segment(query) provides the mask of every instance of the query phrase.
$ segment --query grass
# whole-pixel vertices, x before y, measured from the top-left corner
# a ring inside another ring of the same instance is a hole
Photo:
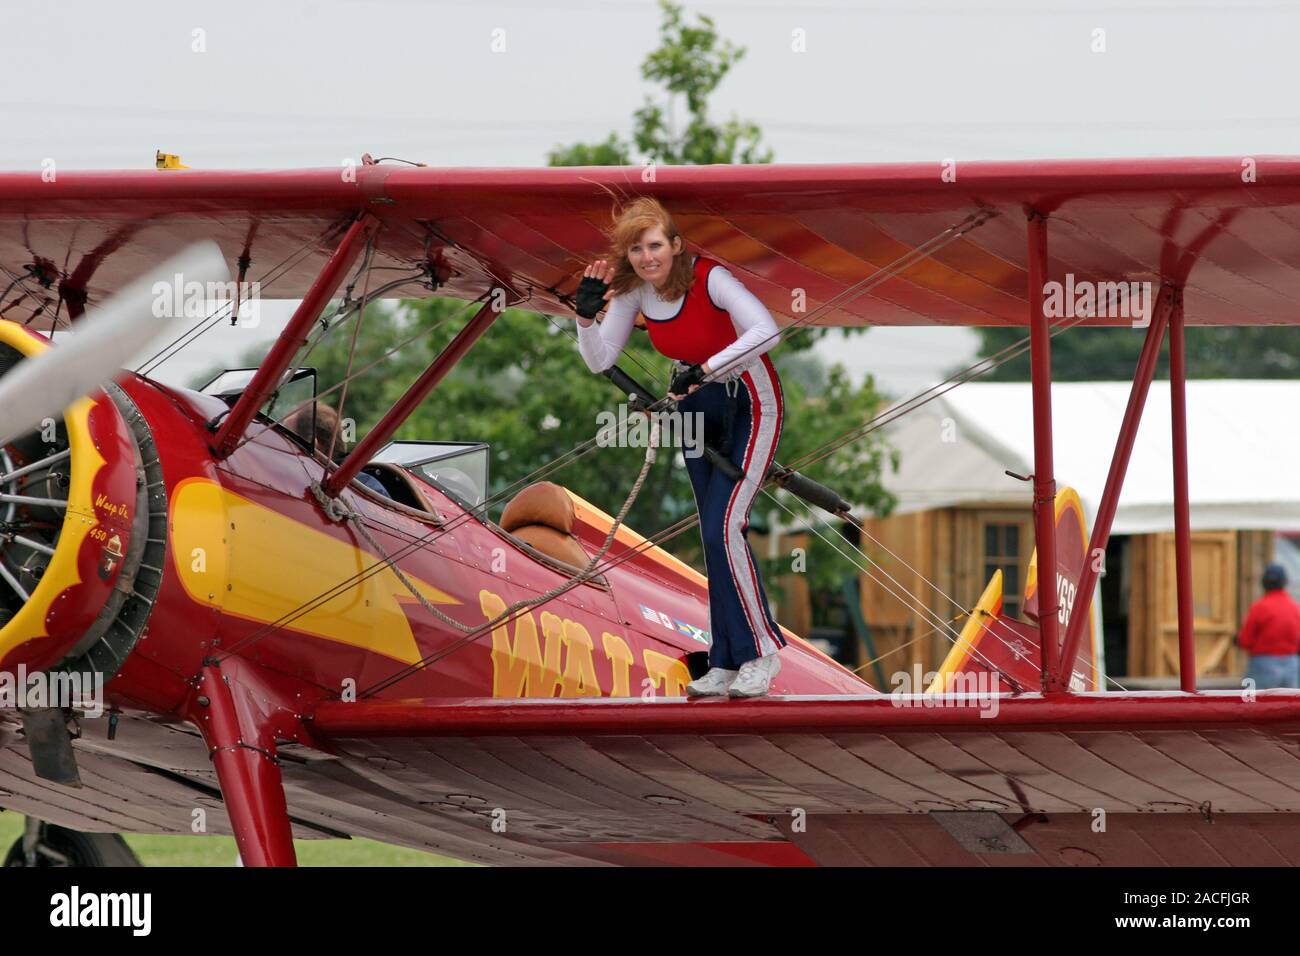
[[[294,841],[299,866],[334,867],[458,866],[469,865],[455,859],[360,838],[350,840],[328,839]],[[145,866],[214,867],[235,866],[237,858],[235,839],[225,836],[151,835],[126,835],[125,840]],[[0,815],[0,857],[7,853],[13,842],[21,836],[24,820],[22,814],[4,810]]]

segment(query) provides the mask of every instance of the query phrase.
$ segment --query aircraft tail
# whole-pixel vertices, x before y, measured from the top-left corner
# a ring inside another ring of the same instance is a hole
[[[1001,690],[1039,691],[1041,655],[1037,622],[1039,601],[1036,550],[1030,558],[1023,604],[1026,621],[1005,616],[1003,609],[1003,578],[1001,570],[994,573],[927,692],[961,691],[968,678],[982,674],[998,675]],[[1058,639],[1063,641],[1066,628],[1076,605],[1081,608],[1085,605],[1076,592],[1087,561],[1088,534],[1082,505],[1076,491],[1067,487],[1059,490],[1055,501],[1058,611]],[[1097,645],[1096,609],[1092,607],[1086,634],[1073,666],[1070,688],[1076,691],[1104,690],[1100,649]]]

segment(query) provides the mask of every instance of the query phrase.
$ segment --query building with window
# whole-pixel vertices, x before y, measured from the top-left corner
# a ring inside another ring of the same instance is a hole
[[[1006,612],[1018,616],[1034,541],[1029,476],[1033,469],[1033,440],[1028,383],[967,383],[903,417],[890,429],[890,443],[901,452],[900,469],[885,480],[899,504],[889,518],[866,518],[861,548],[871,560],[857,577],[862,627],[842,644],[847,661],[861,663],[880,656],[884,673],[938,667],[960,628],[963,611],[972,607],[995,569],[1003,571]],[[1248,606],[1260,593],[1261,569],[1272,559],[1290,566],[1294,597],[1300,564],[1293,534],[1300,526],[1300,444],[1293,439],[1292,419],[1300,403],[1300,382],[1215,380],[1188,382],[1189,473],[1196,656],[1202,686],[1234,685],[1246,662],[1232,641]],[[1106,673],[1128,688],[1176,684],[1177,640],[1172,471],[1168,382],[1153,382],[1114,521],[1099,589]],[[1125,382],[1055,384],[1053,388],[1054,452],[1057,484],[1077,489],[1092,528],[1131,385]],[[810,595],[795,574],[782,574],[782,623],[817,634],[816,618],[836,596]],[[809,539],[805,530],[784,528],[778,541],[764,542],[773,556]],[[883,670],[872,668],[863,674],[877,683]]]

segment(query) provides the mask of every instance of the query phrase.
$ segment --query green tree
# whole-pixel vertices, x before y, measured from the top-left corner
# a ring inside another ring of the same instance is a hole
[[[616,133],[611,132],[605,141],[593,144],[576,144],[551,151],[548,155],[548,166],[618,166],[633,165],[628,144],[620,140]]]
[[[700,14],[696,26],[684,22],[683,7],[668,0],[659,0],[663,16],[660,46],[649,54],[640,66],[643,78],[665,87],[661,100],[650,97],[635,114],[632,141],[626,142],[613,132],[601,143],[558,146],[547,155],[551,166],[631,165],[634,146],[642,158],[665,164],[686,165],[772,162],[772,151],[760,145],[760,131],[754,123],[732,118],[718,125],[710,120],[706,101],[736,63],[743,57],[746,50],[720,38],[711,17]],[[677,106],[684,103],[688,120],[680,129],[675,121]]]
[[[1222,327],[1188,326],[1186,334],[1187,373],[1189,378],[1292,378],[1300,368],[1300,327]],[[1064,330],[1052,338],[1052,378],[1057,381],[1131,380],[1146,333],[1146,329],[1077,327]],[[990,356],[1027,337],[1028,328],[980,328],[980,357]],[[982,377],[986,380],[1027,381],[1031,378],[1028,351],[1008,360]],[[1168,378],[1168,346],[1167,335],[1157,365],[1156,377]]]
[[[577,353],[572,320],[508,308],[451,373],[399,429],[395,438],[487,442],[492,446],[491,494],[497,495],[597,435],[601,413],[615,409],[621,396],[604,377],[590,374]],[[473,306],[451,299],[427,299],[394,306],[370,306],[366,311],[352,363],[353,373],[378,360],[379,364],[350,381],[340,415],[354,422],[356,438],[363,436],[463,325]],[[856,387],[839,364],[826,368],[809,354],[781,354],[783,346],[772,353],[781,375],[787,413],[778,457],[785,462],[799,461],[874,416],[883,402],[871,381]],[[895,502],[879,481],[881,473],[896,462],[892,452],[873,434],[799,470],[858,504],[886,514]],[[612,514],[620,508],[644,460],[643,447],[597,447],[547,476]],[[696,510],[689,479],[677,452],[661,453],[626,521],[647,536]],[[351,327],[338,326],[307,359],[329,404],[338,408],[342,390],[336,387],[347,375]],[[664,392],[669,364],[639,332],[630,339],[619,364],[652,390]],[[814,535],[808,547],[807,572],[813,589],[835,588],[852,566]],[[783,492],[773,490],[780,504],[761,495],[754,507],[753,523],[760,528],[774,511],[785,521],[824,520],[828,516]],[[667,543],[667,549],[702,568],[698,531],[687,531]],[[260,345],[242,357],[244,364],[258,365],[268,348]],[[765,577],[790,571],[788,557],[771,562]],[[498,518],[509,493],[490,512]],[[207,382],[218,369],[197,378]],[[845,549],[833,532],[827,537]]]
[[[495,496],[597,434],[599,413],[617,408],[621,396],[604,377],[590,374],[578,353],[574,320],[508,308],[399,431],[398,438],[488,442],[493,446],[491,492]],[[710,19],[701,16],[699,26],[685,25],[680,7],[665,2],[661,46],[646,58],[643,75],[664,84],[670,101],[661,109],[650,102],[637,113],[637,148],[656,161],[678,163],[769,161],[772,154],[759,148],[757,127],[734,120],[717,127],[708,121],[707,98],[744,51],[719,39]],[[473,306],[440,297],[367,309],[352,366],[358,370],[408,339],[413,340],[372,371],[350,382],[341,416],[355,420],[357,437],[365,434],[393,401],[462,326]],[[826,370],[807,350],[824,330],[806,329],[788,337],[772,354],[782,378],[787,410],[778,459],[795,461],[874,416],[883,402],[872,381],[856,387],[839,365]],[[848,500],[884,513],[894,504],[879,480],[892,455],[875,433],[802,470],[836,489]],[[644,459],[644,448],[599,447],[548,476],[612,514],[620,508]],[[647,536],[696,510],[689,480],[677,454],[661,454],[626,522]],[[644,332],[634,332],[618,364],[658,395],[666,391],[669,362],[652,348]],[[553,165],[628,164],[633,148],[612,133],[605,141],[557,148],[550,156]],[[335,328],[308,360],[318,371],[322,390],[344,379],[352,336],[350,324]],[[808,573],[816,580],[834,584],[852,570],[845,560],[817,541],[808,554]],[[701,567],[698,532],[688,532],[667,543],[668,549]],[[669,120],[672,97],[684,98],[691,120],[679,134]],[[793,516],[761,496],[753,512],[757,526],[774,510],[791,520]],[[809,506],[778,492],[795,517],[807,518]],[[336,390],[328,400],[337,407],[340,394]]]
[[[744,56],[745,50],[720,37],[712,18],[699,14],[696,24],[687,23],[682,5],[661,0],[660,44],[640,65],[643,78],[663,87],[658,97],[649,97],[635,115],[631,143],[612,131],[602,143],[558,146],[547,157],[552,166],[630,164],[634,158],[675,165],[771,162],[772,151],[761,145],[761,133],[756,124],[733,117],[720,125],[711,120],[707,101],[728,73]],[[856,388],[838,365],[829,371],[806,352],[826,330],[806,328],[787,337],[772,355],[783,383],[787,413],[779,452],[782,461],[797,460],[831,438],[874,416],[882,401],[871,380]],[[894,502],[879,480],[884,467],[893,461],[882,440],[873,435],[804,470],[856,503],[886,514]],[[651,528],[666,526],[695,505],[684,468],[662,469],[647,482],[632,514]],[[831,586],[847,572],[845,560],[815,538],[807,561],[812,584]],[[667,363],[648,346],[642,333],[634,333],[621,364],[636,375],[638,366],[665,368]],[[761,497],[755,506],[756,526],[773,510],[788,520],[806,517],[809,507],[780,491],[779,498],[785,508]],[[699,536],[686,534],[678,552],[694,554]],[[676,123],[679,107],[685,107],[686,124]],[[656,385],[662,390],[666,373]]]

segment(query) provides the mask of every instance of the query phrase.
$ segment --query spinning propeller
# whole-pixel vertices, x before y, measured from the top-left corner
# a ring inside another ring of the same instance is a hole
[[[227,280],[229,275],[223,254],[213,241],[193,244],[87,312],[67,341],[21,362],[0,380],[0,446],[39,426],[44,419],[59,415],[64,409],[116,375],[123,365],[151,342],[172,327],[180,315],[156,315],[157,283],[181,282],[183,288],[196,281],[204,284]],[[168,310],[180,302],[181,296],[167,295]]]

